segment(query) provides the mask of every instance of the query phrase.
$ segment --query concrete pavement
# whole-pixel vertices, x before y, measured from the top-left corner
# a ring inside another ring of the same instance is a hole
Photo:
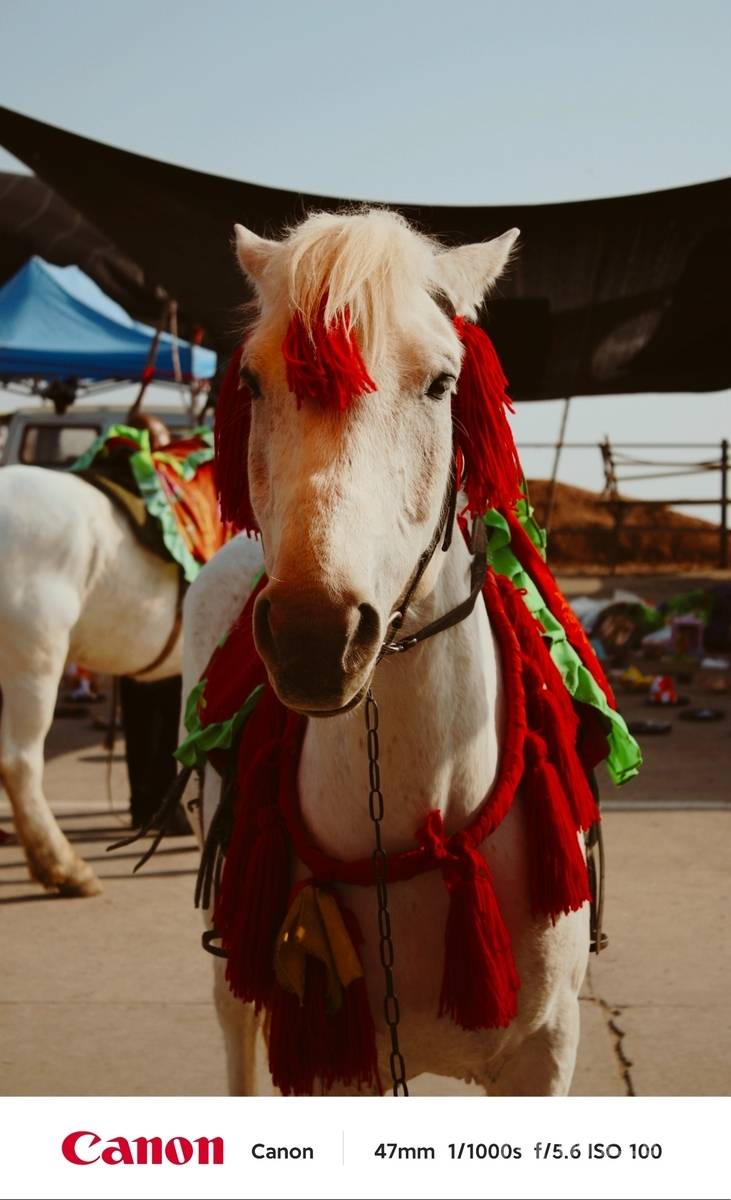
[[[65,900],[47,895],[29,881],[18,846],[0,846],[0,916],[3,971],[0,986],[0,1090],[5,1094],[120,1094],[155,1095],[220,1094],[225,1090],[224,1059],[210,993],[210,964],[200,948],[200,919],[191,906],[196,856],[192,837],[168,841],[138,877],[131,877],[135,848],[109,856],[104,847],[121,832],[106,795],[104,753],[88,721],[57,721],[49,737],[47,787],[64,828],[103,878],[105,894],[90,900]],[[580,1095],[721,1094],[729,1091],[731,1044],[727,999],[731,981],[727,931],[728,811],[641,811],[641,784],[632,784],[638,810],[607,812],[605,830],[609,865],[606,925],[611,947],[592,964],[582,1000],[582,1041],[573,1092]],[[426,1094],[465,1094],[464,1086],[423,1076],[414,1090]],[[118,755],[112,770],[113,803],[122,810],[127,796],[123,762]],[[729,731],[715,746],[727,763],[718,780],[728,778]],[[0,795],[0,825],[9,829],[7,801]],[[667,754],[654,743],[650,756]]]

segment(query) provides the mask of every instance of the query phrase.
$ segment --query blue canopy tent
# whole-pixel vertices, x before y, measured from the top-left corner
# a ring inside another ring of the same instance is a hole
[[[107,296],[88,276],[75,266],[59,267],[33,256],[0,290],[0,379],[76,379],[80,381],[119,380],[143,380],[155,329],[132,319],[121,306]],[[175,381],[175,352],[183,380],[211,378],[215,373],[217,357],[212,350],[160,333],[154,365],[154,381]]]

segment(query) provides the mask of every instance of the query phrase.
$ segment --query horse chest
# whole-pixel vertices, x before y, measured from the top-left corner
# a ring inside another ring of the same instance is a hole
[[[497,774],[499,743],[493,727],[486,727],[479,736],[456,737],[451,725],[425,722],[417,729],[402,733],[394,721],[380,736],[379,776],[384,802],[382,834],[385,847],[390,853],[413,846],[415,836],[430,811],[440,810],[449,833],[463,827],[488,794]],[[360,858],[372,854],[375,833],[369,810],[369,767],[365,728],[357,716],[335,730],[335,723],[311,723],[303,743],[298,776],[299,799],[304,820],[318,844],[331,855],[345,859]]]
[[[388,897],[395,956],[394,974],[400,1003],[411,1019],[433,1023],[437,1013],[444,960],[445,934],[449,896],[438,867],[410,880],[389,885]],[[489,863],[497,896],[517,952],[533,925],[527,902],[527,865],[523,838],[522,816],[519,803],[481,849]],[[375,886],[349,886],[337,884],[338,899],[355,915],[363,940],[359,952],[372,997],[372,1010],[376,1015],[382,1011],[383,977],[379,948],[377,900]],[[360,857],[368,857],[372,849],[372,828],[367,828]],[[294,875],[298,880],[308,878],[311,872],[297,859]],[[525,962],[530,973],[539,968],[538,962]],[[324,846],[319,829],[316,841]]]

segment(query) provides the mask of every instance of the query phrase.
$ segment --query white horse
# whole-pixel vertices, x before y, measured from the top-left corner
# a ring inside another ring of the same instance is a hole
[[[436,526],[450,471],[452,436],[450,398],[460,371],[461,345],[453,326],[432,298],[436,288],[446,294],[458,312],[472,318],[506,263],[517,230],[486,243],[445,250],[385,210],[372,210],[345,216],[313,215],[277,244],[237,226],[238,257],[258,296],[260,314],[246,342],[245,367],[255,386],[248,468],[253,508],[263,535],[266,621],[256,638],[273,687],[283,703],[309,714],[298,778],[302,815],[314,839],[326,852],[347,860],[370,856],[375,841],[368,809],[368,774],[362,706],[325,720],[313,718],[349,704],[369,679],[389,618]],[[437,872],[389,886],[401,1044],[410,1078],[425,1072],[477,1082],[490,1094],[566,1094],[571,1083],[579,1034],[578,994],[587,964],[589,933],[587,908],[552,922],[531,916],[521,800],[481,849],[490,864],[522,982],[517,1017],[507,1029],[468,1032],[437,1016],[448,897]],[[505,721],[499,659],[485,607],[479,602],[467,619],[404,654],[381,660],[372,685],[380,709],[381,775],[385,799],[384,844],[389,852],[408,848],[430,810],[440,809],[448,833],[461,828],[482,804],[498,772]],[[298,409],[286,385],[280,345],[293,310],[313,318],[325,293],[331,310],[350,313],[369,373],[379,388],[340,414],[307,404]],[[187,597],[184,615],[184,688],[195,685],[220,637],[241,610],[262,557],[258,545],[240,535],[207,564]],[[216,959],[215,998],[227,1048],[230,1090],[245,1095],[272,1085],[262,1073],[263,1028],[251,1009],[231,997]],[[402,632],[418,628],[457,605],[469,592],[470,555],[462,537],[455,537],[448,552],[436,554],[419,587]],[[343,901],[355,914],[366,938],[363,964],[376,1026],[380,1078],[388,1081],[388,1042],[383,1017],[383,974],[378,955],[375,888],[342,887]],[[207,768],[203,804],[204,828],[218,805],[219,779]]]
[[[77,855],[58,825],[43,790],[44,742],[52,720],[59,682],[67,658],[93,671],[115,675],[138,676],[159,657],[174,627],[178,602],[178,567],[166,563],[138,543],[125,517],[104,494],[78,476],[20,464],[0,469],[0,728],[0,776],[11,801],[16,829],[23,846],[33,879],[66,895],[89,896],[102,890],[93,869]],[[182,655],[180,636],[163,660],[143,680],[160,680],[180,672]]]

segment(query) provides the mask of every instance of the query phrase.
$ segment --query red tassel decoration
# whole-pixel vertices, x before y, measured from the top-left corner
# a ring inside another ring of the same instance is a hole
[[[284,1095],[312,1095],[317,1084],[327,1091],[336,1083],[379,1091],[374,1025],[364,977],[356,979],[344,990],[340,1007],[334,1014],[327,1011],[325,967],[319,960],[307,957],[304,1003],[300,1004],[297,996],[275,984],[271,996],[269,1034],[269,1065],[274,1083]],[[358,948],[363,941],[355,916],[341,905],[340,910],[354,946]]]
[[[599,812],[577,746],[579,719],[542,635],[542,628],[527,608],[519,592],[514,588],[503,587],[502,591],[513,626],[523,649],[523,675],[530,728],[542,734],[547,744],[548,757],[557,769],[577,830],[586,830],[599,819]]]
[[[347,314],[326,326],[324,315],[324,300],[320,314],[309,330],[298,312],[292,317],[282,347],[288,386],[299,404],[310,399],[340,411],[345,410],[352,399],[376,391],[376,386],[368,373],[352,330],[347,326]]]
[[[274,1085],[285,1095],[312,1096],[323,1069],[328,1077],[331,1070],[332,1041],[326,1004],[326,981],[324,964],[309,957],[307,961],[304,1003],[300,1004],[298,997],[276,984],[272,990],[269,1018],[269,1067]]]
[[[445,933],[445,950],[439,1016],[449,1015],[460,1027],[470,1030],[507,1026],[517,1013],[517,993],[520,983],[514,961],[510,936],[502,916],[486,861],[464,835],[446,840],[441,812],[433,810],[417,836],[439,865],[450,898]]]
[[[340,1078],[363,1087],[381,1091],[378,1075],[374,1024],[370,1006],[365,976],[351,983],[345,991],[341,1010],[336,1016],[337,1059],[339,1064]],[[350,938],[356,951],[360,951],[364,938],[357,920],[353,912],[341,904],[340,911]]]
[[[560,914],[578,910],[591,896],[586,865],[579,844],[575,822],[555,767],[547,758],[546,743],[540,735],[529,731],[525,741],[526,768],[521,787],[526,807],[526,824],[530,865],[530,879],[533,911],[550,917],[554,922]]]
[[[243,1001],[253,1003],[257,1011],[268,1002],[274,983],[273,959],[276,936],[286,915],[290,886],[290,850],[287,831],[275,806],[260,807],[254,820],[258,828],[252,838],[250,821],[237,821],[234,836],[227,852],[213,922],[228,956],[226,978],[232,993]]]
[[[522,493],[522,471],[512,433],[506,417],[506,409],[512,412],[512,406],[506,392],[507,381],[491,340],[480,327],[456,315],[454,323],[464,347],[464,356],[453,405],[455,442],[463,457],[464,467],[463,488],[467,494],[469,511],[474,516],[482,516],[489,507],[511,509]]]
[[[473,1030],[508,1026],[517,1014],[517,993],[520,983],[513,956],[510,937],[502,917],[486,863],[481,858],[461,881],[448,884],[450,899],[445,935],[445,957],[439,1008],[439,1016],[448,1015],[463,1029]]]
[[[543,713],[543,734],[547,743],[549,756],[558,771],[571,810],[574,826],[577,831],[586,831],[601,817],[584,768],[575,749],[578,722],[575,718],[573,729],[568,727],[554,695],[546,689],[542,693]]]
[[[251,397],[249,390],[240,380],[241,346],[232,354],[227,371],[220,388],[216,405],[214,438],[215,446],[215,479],[222,522],[238,531],[245,531],[250,535],[258,533],[257,523],[250,502],[248,479],[248,450]]]
[[[592,771],[597,765],[605,760],[609,752],[607,736],[602,723],[602,718],[597,711],[585,706],[577,740],[577,754],[585,770]]]
[[[281,734],[281,721],[272,720],[273,699],[265,693],[248,720],[245,741],[228,753],[238,753],[236,785],[238,800],[234,828],[226,855],[213,921],[228,957],[226,976],[233,994],[259,1008],[268,1002],[274,982],[274,948],[277,935],[287,912],[291,882],[291,849],[286,827],[276,803],[280,778],[280,762],[284,745]]]

